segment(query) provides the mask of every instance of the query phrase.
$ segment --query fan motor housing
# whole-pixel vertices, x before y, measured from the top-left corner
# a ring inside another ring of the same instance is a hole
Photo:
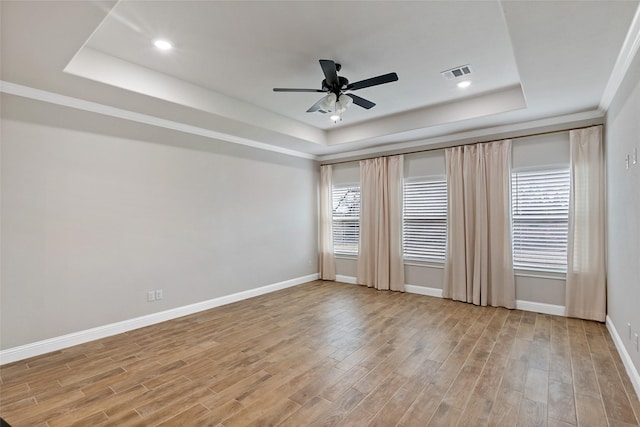
[[[332,87],[327,84],[326,80],[325,78],[322,82],[322,90],[330,92],[333,92],[337,94],[342,90],[346,89],[350,81],[346,78],[341,76],[338,76],[339,84],[335,85]]]

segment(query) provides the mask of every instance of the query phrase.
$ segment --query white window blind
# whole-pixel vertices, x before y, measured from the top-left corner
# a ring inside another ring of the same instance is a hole
[[[403,233],[404,257],[408,259],[444,262],[446,251],[447,203],[447,192],[446,179],[442,177],[405,181],[404,189]]]
[[[512,200],[514,268],[555,271],[566,271],[570,174],[569,169],[555,169],[517,172],[512,172]]]
[[[360,204],[360,187],[357,185],[349,185],[347,186],[334,186],[332,191],[333,205],[333,230],[334,252],[338,254],[358,254],[359,226]]]

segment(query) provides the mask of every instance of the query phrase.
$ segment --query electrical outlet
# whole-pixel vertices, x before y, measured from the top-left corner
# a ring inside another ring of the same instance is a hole
[[[632,339],[632,330],[631,323],[627,323],[628,331],[628,338],[631,339]]]
[[[163,299],[163,290],[156,290],[155,293],[155,298],[156,300],[160,300]]]
[[[152,302],[155,301],[156,297],[156,293],[153,291],[148,291],[147,296],[147,300],[148,302]]]

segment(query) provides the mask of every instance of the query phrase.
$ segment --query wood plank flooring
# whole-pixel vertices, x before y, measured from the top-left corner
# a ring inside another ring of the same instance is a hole
[[[423,426],[427,425],[492,426],[639,426],[640,404],[604,324],[513,310],[490,308],[411,294],[383,292],[358,286],[318,281],[0,367],[0,415],[13,426],[268,426]]]

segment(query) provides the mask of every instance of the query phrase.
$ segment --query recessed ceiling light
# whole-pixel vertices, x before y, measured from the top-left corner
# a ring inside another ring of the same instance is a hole
[[[169,50],[172,48],[172,44],[169,42],[165,40],[158,39],[153,42],[156,48],[160,49],[161,50]]]
[[[471,81],[465,80],[467,81],[462,81],[456,84],[460,88],[466,88],[470,86],[471,85]]]

